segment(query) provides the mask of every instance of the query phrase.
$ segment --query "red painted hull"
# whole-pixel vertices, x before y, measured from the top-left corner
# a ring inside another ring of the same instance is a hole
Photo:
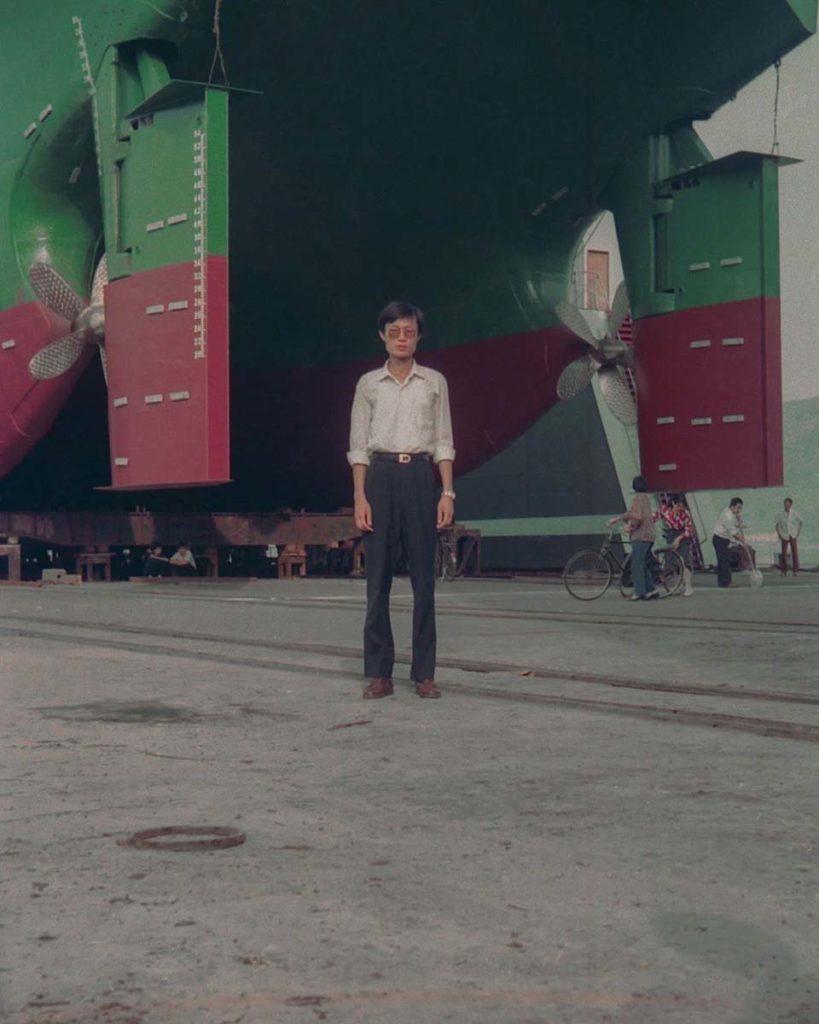
[[[350,473],[346,461],[350,408],[357,378],[380,363],[384,352],[374,338],[373,359],[280,370],[235,371],[230,375],[231,439],[234,484],[201,497],[210,507],[259,508],[287,505],[333,508],[351,501]],[[168,363],[159,318],[152,318],[149,333],[142,328],[146,304],[180,297],[189,280],[186,264],[160,281],[144,279],[120,300],[111,301],[116,284],[109,286],[106,297],[109,332],[114,321],[117,337],[129,336],[129,346],[109,351],[109,420],[114,445],[128,446],[129,465],[155,465],[157,483],[161,483],[161,469],[196,444],[208,405],[227,421],[229,368],[214,358],[206,374],[181,351],[178,370]],[[583,351],[567,332],[561,327],[473,342],[446,349],[419,352],[419,360],[444,372],[449,382],[457,452],[456,472],[463,474],[507,447],[557,401],[556,383],[562,369]],[[3,405],[0,409],[0,472],[7,473],[48,432],[93,352],[92,346],[77,366],[56,381],[33,382],[27,364],[34,352],[69,329],[63,322],[50,320],[35,303],[4,312],[0,324],[26,324],[26,331],[16,329],[14,350],[0,350],[7,368],[0,381]],[[78,431],[98,432],[99,404],[90,401],[86,385],[65,411]],[[196,389],[193,374],[200,373],[201,403],[144,403],[144,395]],[[217,439],[207,449],[213,456],[209,463],[193,467],[200,480],[216,479],[228,455]],[[123,433],[115,415],[127,407],[112,408],[113,399],[127,394],[133,417]],[[213,310],[226,312],[226,290],[212,288]],[[59,457],[73,461],[89,457],[81,444]],[[190,415],[171,423],[167,416],[184,407]],[[100,464],[96,486],[107,485],[106,468]],[[49,442],[51,452],[63,450],[56,435]],[[128,467],[121,466],[118,484],[122,489]],[[162,367],[160,380],[153,375],[154,366]],[[187,311],[169,314],[184,317]]]
[[[381,353],[374,342],[374,359],[335,365],[323,365],[267,373],[233,374],[233,461],[238,487],[255,478],[265,478],[274,494],[291,494],[291,500],[319,507],[334,507],[351,502],[351,475],[346,461],[350,411],[355,385],[361,374],[381,364]],[[420,354],[418,360],[443,372],[449,384],[457,456],[456,471],[462,475],[506,448],[557,401],[556,383],[562,369],[580,354],[581,348],[562,327],[502,337]],[[258,479],[252,490],[264,489]]]
[[[28,368],[31,358],[50,343],[70,332],[70,324],[45,310],[39,303],[22,303],[0,313],[0,479],[10,472],[40,439],[47,433],[95,351],[91,345],[67,373],[54,380],[34,380]]]
[[[192,262],[171,265],[115,281],[106,288],[105,299],[109,385],[108,406],[112,488],[125,490],[198,485],[224,483],[230,480],[229,424],[228,259],[212,256],[205,259],[202,273]]]
[[[647,318],[634,324],[639,416],[639,432],[642,470],[653,491],[685,490],[689,491],[781,485],[783,479],[780,326],[780,299],[765,297],[704,307]]]

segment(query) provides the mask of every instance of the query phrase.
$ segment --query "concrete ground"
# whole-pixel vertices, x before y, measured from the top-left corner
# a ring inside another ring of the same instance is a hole
[[[361,701],[359,646],[365,584],[347,580],[0,587],[0,801],[0,1020],[14,1024],[197,1024],[491,1022],[522,1024],[817,1024],[819,1011],[816,777],[819,766],[819,577],[783,580],[768,573],[764,587],[717,591],[710,576],[698,581],[694,598],[630,604],[611,592],[596,602],[577,603],[555,581],[458,581],[438,587],[441,701],[420,701],[406,681],[411,602],[407,581],[396,580],[393,605],[399,658],[393,699]],[[138,829],[187,825],[238,827],[247,841],[233,848],[182,852],[120,845]]]

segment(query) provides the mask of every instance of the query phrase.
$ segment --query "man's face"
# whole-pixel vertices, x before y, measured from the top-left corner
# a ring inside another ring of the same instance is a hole
[[[785,499],[784,503],[784,508],[786,512],[789,512],[792,506],[792,501],[789,499]]]
[[[684,507],[683,502],[679,501],[675,501],[672,503],[672,507],[675,512],[679,512],[683,511]]]
[[[408,359],[413,357],[420,339],[416,317],[409,317],[399,319],[386,324],[384,330],[379,332],[389,356],[398,359]]]
[[[742,511],[743,505],[741,501],[730,506],[731,510],[734,514],[738,514]]]

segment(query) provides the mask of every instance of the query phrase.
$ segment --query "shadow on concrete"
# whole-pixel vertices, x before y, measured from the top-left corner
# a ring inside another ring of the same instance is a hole
[[[791,951],[769,932],[743,920],[698,913],[664,913],[655,917],[655,924],[665,944],[684,956],[700,959],[712,968],[716,977],[733,974],[757,984],[756,991],[732,1024],[808,1024],[819,1020],[819,974],[802,970]]]

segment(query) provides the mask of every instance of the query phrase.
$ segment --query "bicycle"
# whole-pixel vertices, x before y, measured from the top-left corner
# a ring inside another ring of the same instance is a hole
[[[631,553],[621,559],[613,549],[615,530],[610,529],[599,550],[585,549],[574,554],[567,562],[563,572],[563,582],[569,594],[579,600],[593,600],[602,596],[608,589],[616,572],[618,577],[620,592],[623,597],[629,597],[633,592],[633,583],[631,571]],[[677,551],[669,547],[650,550],[646,565],[657,588],[662,587],[668,596],[676,594],[682,586],[684,563]],[[618,538],[621,545],[625,546],[625,542]]]

